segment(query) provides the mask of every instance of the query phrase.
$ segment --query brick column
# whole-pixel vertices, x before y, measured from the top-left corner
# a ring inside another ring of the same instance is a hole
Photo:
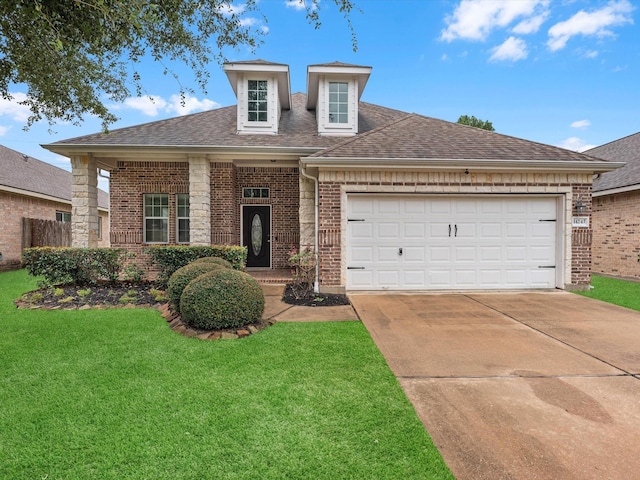
[[[206,157],[189,157],[190,225],[190,245],[211,245],[211,213],[210,209],[211,199],[210,181],[211,171],[210,163]]]
[[[98,247],[98,221],[97,168],[95,159],[88,155],[71,156],[72,174],[72,243],[72,247]]]

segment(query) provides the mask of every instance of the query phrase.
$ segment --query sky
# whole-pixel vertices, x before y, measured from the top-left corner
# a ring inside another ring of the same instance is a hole
[[[307,22],[300,0],[260,0],[258,6],[261,13],[245,12],[243,22],[264,33],[263,44],[253,52],[245,48],[223,51],[228,61],[260,59],[290,65],[291,92],[306,92],[306,66],[336,61],[372,67],[372,73],[362,96],[362,101],[454,122],[463,114],[490,121],[499,133],[578,151],[582,151],[640,132],[640,1],[616,0],[351,0],[357,7],[350,16],[357,40],[357,51],[353,52],[352,33],[333,0],[319,0],[320,28],[316,29]],[[120,104],[107,103],[120,119],[111,130],[235,104],[235,95],[219,63],[210,63],[211,75],[206,92],[199,89],[190,71],[182,65],[171,65],[183,85],[195,87],[182,107],[179,95],[180,85],[174,78],[162,75],[162,66],[151,60],[139,66],[145,88],[144,97],[133,97]],[[70,171],[70,160],[43,149],[40,145],[101,131],[100,119],[88,117],[82,125],[37,123],[25,131],[28,112],[17,103],[27,91],[23,84],[12,87],[13,103],[0,98],[0,144]],[[244,4],[237,0],[232,7],[242,13]]]

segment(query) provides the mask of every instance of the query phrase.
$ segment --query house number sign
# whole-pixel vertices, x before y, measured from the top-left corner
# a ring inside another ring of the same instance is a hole
[[[572,218],[572,227],[581,228],[589,228],[589,217],[587,216],[575,216],[573,217]]]

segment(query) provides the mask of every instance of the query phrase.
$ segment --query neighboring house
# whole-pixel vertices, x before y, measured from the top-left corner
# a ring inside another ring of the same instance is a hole
[[[0,212],[2,220],[0,224],[0,271],[19,268],[21,263],[22,245],[22,218],[28,218],[67,222],[72,221],[72,173],[0,145]],[[101,229],[98,234],[96,246],[109,246],[108,193],[98,189],[98,225]]]
[[[625,277],[640,277],[640,263],[638,263],[640,252],[640,132],[584,152],[592,156],[616,162],[626,162],[625,166],[617,170],[596,176],[593,185],[593,239],[592,272]]]
[[[591,278],[591,228],[571,227],[576,202],[582,202],[590,212],[592,175],[622,166],[578,153],[363,102],[361,98],[372,68],[340,63],[312,65],[307,68],[307,93],[290,93],[289,66],[257,60],[223,65],[239,103],[235,106],[57,142],[44,147],[70,158],[75,176],[84,187],[76,192],[78,205],[92,191],[97,168],[110,171],[111,219],[111,244],[139,253],[151,244],[236,244],[248,246],[248,268],[287,269],[290,248],[308,246],[317,249],[319,262],[317,277],[320,291],[383,290],[587,288]],[[79,245],[91,244],[87,229],[74,229],[74,242]],[[82,213],[87,225],[96,213],[91,206]],[[389,85],[389,93],[403,86],[400,77],[396,85]]]

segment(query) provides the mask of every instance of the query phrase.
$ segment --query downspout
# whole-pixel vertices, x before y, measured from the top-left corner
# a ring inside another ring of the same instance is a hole
[[[299,170],[302,176],[313,181],[314,183],[314,212],[315,220],[314,239],[315,269],[314,292],[319,294],[319,257],[318,253],[319,241],[319,235],[318,231],[319,223],[319,185],[318,178],[312,176],[307,173],[301,162]]]

